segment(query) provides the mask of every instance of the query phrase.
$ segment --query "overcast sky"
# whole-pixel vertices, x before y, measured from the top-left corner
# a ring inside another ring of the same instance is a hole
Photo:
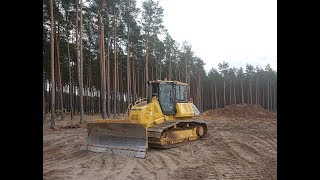
[[[207,72],[213,67],[218,69],[218,63],[225,61],[229,63],[230,67],[245,67],[247,63],[264,68],[269,63],[272,69],[277,70],[277,0],[158,0],[164,11],[164,24],[173,39],[181,43],[186,40],[192,45],[192,49],[196,56],[200,57],[206,64],[204,67]],[[140,8],[142,0],[138,0],[137,4]]]

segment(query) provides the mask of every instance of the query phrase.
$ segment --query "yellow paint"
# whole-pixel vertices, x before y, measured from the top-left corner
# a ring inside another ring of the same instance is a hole
[[[170,131],[166,133],[166,137],[160,139],[160,143],[161,145],[165,145],[169,143],[170,144],[180,143],[186,140],[195,140],[199,138],[199,137],[196,132],[196,127],[192,129],[188,129],[176,130]]]
[[[194,116],[194,112],[192,108],[191,103],[176,103],[176,109],[177,111],[175,117],[179,118],[182,117],[192,117]]]
[[[176,107],[177,111],[176,115],[164,115],[162,112],[159,101],[156,97],[153,97],[151,102],[148,105],[145,101],[135,105],[131,108],[129,118],[132,122],[132,123],[145,124],[147,128],[148,127],[151,127],[164,122],[165,121],[169,121],[177,119],[191,119],[194,115],[194,113],[191,106],[191,103],[176,103]],[[126,120],[127,122],[130,120]]]
[[[175,120],[175,116],[173,115],[164,115],[165,119],[168,121]]]
[[[159,102],[156,97],[153,97],[151,102],[148,104],[144,103],[146,102],[139,103],[133,106],[130,111],[129,119],[132,120],[133,123],[145,124],[147,127],[151,127],[158,124],[163,123],[165,120],[164,114],[162,112]]]
[[[168,132],[167,138],[170,139],[170,137],[174,137],[174,139],[179,139],[192,138],[196,138],[198,137],[196,132],[196,128],[192,128],[194,129],[190,129],[176,130]]]

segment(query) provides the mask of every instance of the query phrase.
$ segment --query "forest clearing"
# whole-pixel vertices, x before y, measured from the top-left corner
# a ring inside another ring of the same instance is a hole
[[[226,108],[210,110],[203,113],[200,118],[204,119],[208,125],[208,137],[198,140],[173,148],[164,150],[158,149],[148,149],[146,159],[135,158],[120,154],[113,154],[89,152],[80,150],[80,146],[84,143],[87,133],[85,125],[78,126],[79,116],[75,116],[73,121],[70,121],[70,116],[67,114],[64,121],[57,121],[57,129],[53,130],[49,128],[49,122],[44,123],[43,138],[43,178],[46,179],[277,179],[277,135],[276,130],[277,124],[276,113],[267,111],[256,105],[237,105],[226,106]],[[102,115],[84,115],[85,122],[89,122],[95,119],[100,119]]]
[[[184,22],[190,27],[197,27],[196,31],[183,36],[186,40],[177,39],[164,22],[166,11],[158,0],[79,0],[75,1],[59,0],[44,0],[43,5],[43,126],[43,179],[277,179],[277,69],[272,69],[269,62],[277,56],[268,56],[266,49],[255,41],[247,41],[249,37],[253,38],[251,31],[260,32],[253,28],[246,27],[249,34],[243,41],[255,46],[246,46],[243,42],[226,41],[226,37],[236,33],[227,31],[237,29],[223,26],[236,18],[230,18],[221,25],[210,29],[201,40],[204,48],[200,48],[188,41],[192,34],[198,36],[204,34],[202,25],[213,24],[211,18],[200,25],[195,25],[202,17],[192,22],[183,16],[175,23]],[[140,158],[117,154],[101,153],[81,150],[85,142],[87,150],[89,146],[96,150],[129,152],[135,155],[139,154]],[[221,44],[211,29],[226,33]],[[242,54],[245,59],[238,58],[242,47],[246,47],[247,51]],[[218,55],[221,47],[226,48],[222,56]],[[208,62],[215,62],[217,66],[207,66]],[[263,50],[254,52],[253,47],[258,47]],[[189,14],[195,16],[201,13],[194,13],[193,9]],[[151,148],[152,145],[168,149]],[[233,43],[236,51],[230,51]],[[209,36],[215,40],[208,41]],[[267,36],[260,33],[261,38]],[[237,21],[233,24],[243,24]],[[208,53],[213,56],[203,56]],[[236,36],[244,37],[241,33]],[[204,42],[211,42],[207,46]]]

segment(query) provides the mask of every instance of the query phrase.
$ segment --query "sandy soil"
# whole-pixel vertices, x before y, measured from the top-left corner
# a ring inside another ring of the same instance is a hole
[[[209,134],[207,138],[191,142],[187,144],[174,148],[165,150],[153,149],[148,149],[146,158],[144,159],[129,157],[119,154],[106,154],[82,151],[80,149],[81,144],[85,142],[86,135],[86,130],[85,125],[77,126],[79,117],[77,116],[74,121],[70,121],[70,116],[66,115],[65,120],[57,122],[57,129],[53,130],[49,129],[49,122],[44,123],[43,140],[43,178],[46,179],[277,179],[277,136],[276,129],[277,125],[275,113],[267,113],[263,116],[241,116],[235,117],[222,114],[216,115],[211,111],[203,113],[202,119],[207,122]],[[84,116],[87,123],[101,116],[99,114],[94,116]]]

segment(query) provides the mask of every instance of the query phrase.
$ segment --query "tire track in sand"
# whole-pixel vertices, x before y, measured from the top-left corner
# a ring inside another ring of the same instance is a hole
[[[126,165],[123,169],[123,170],[114,178],[118,180],[127,179],[127,176],[129,176],[133,170],[135,166],[137,161],[136,158],[128,158],[127,163],[126,161]]]

